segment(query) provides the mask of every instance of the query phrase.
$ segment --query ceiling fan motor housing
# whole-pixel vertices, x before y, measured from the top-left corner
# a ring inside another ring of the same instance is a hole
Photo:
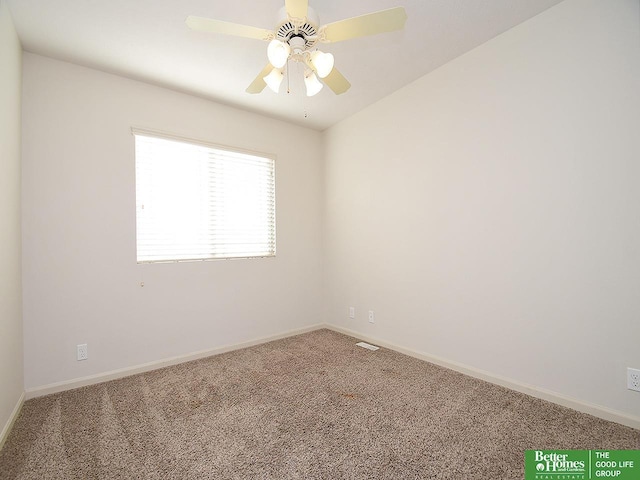
[[[308,6],[307,17],[302,19],[292,18],[287,15],[286,8],[282,7],[279,11],[275,31],[275,38],[291,45],[292,49],[296,49],[309,50],[318,42],[318,37],[319,19],[315,11]],[[301,39],[304,43],[302,45],[298,39]]]

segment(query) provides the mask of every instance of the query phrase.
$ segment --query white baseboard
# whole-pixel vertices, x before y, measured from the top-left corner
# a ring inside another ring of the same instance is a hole
[[[2,430],[0,433],[0,450],[1,450],[19,414],[24,403],[25,399],[25,393],[23,392],[19,398],[12,412]]]
[[[317,324],[311,326],[244,342],[196,352],[125,368],[29,389],[22,395],[9,421],[0,434],[0,448],[25,399],[29,399],[117,379],[231,351],[249,347],[280,339],[305,333],[323,328],[327,328],[398,352],[415,358],[433,363],[488,382],[585,413],[640,430],[640,417],[634,416],[602,406],[586,402],[555,392],[523,383],[466,365],[439,357],[399,346],[349,329],[330,324]]]
[[[236,344],[209,349],[129,367],[88,376],[32,388],[26,390],[26,399],[30,399],[64,391],[100,383],[154,370],[165,367],[245,348],[284,338],[293,336],[324,328],[325,324],[317,324],[311,326],[293,330]]]
[[[586,402],[555,392],[523,383],[466,365],[455,362],[436,356],[406,348],[345,328],[326,323],[325,327],[334,331],[358,338],[370,343],[422,360],[495,384],[541,399],[607,420],[631,427],[640,430],[640,417],[634,416],[602,406]]]

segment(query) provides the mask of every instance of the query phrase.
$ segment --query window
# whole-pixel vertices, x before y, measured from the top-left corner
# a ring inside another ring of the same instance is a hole
[[[226,149],[222,147],[134,130],[135,140],[137,249],[137,263],[275,256],[275,159]]]

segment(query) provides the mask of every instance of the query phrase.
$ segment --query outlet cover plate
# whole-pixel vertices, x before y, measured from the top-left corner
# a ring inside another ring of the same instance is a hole
[[[369,323],[375,323],[375,319],[374,312],[370,310],[368,313],[368,319]]]
[[[77,347],[77,361],[87,360],[88,358],[88,348],[87,344],[78,344]]]
[[[629,390],[637,391],[640,392],[640,369],[627,368],[627,386]]]
[[[355,307],[349,307],[349,318],[354,319],[355,317]]]

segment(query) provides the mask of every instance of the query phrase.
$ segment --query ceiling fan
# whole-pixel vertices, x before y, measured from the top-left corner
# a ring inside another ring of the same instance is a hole
[[[308,97],[317,94],[323,87],[323,82],[336,94],[341,94],[347,91],[351,86],[347,79],[334,67],[334,56],[330,53],[324,53],[314,47],[319,43],[332,43],[359,37],[403,29],[407,16],[403,6],[362,15],[320,26],[317,14],[308,4],[308,0],[285,0],[285,5],[278,12],[278,19],[274,30],[270,30],[195,16],[188,16],[185,23],[193,30],[231,35],[268,41],[267,55],[269,62],[245,91],[252,94],[260,93],[267,85],[277,93],[282,82],[288,60],[298,62],[304,66],[304,81]]]

